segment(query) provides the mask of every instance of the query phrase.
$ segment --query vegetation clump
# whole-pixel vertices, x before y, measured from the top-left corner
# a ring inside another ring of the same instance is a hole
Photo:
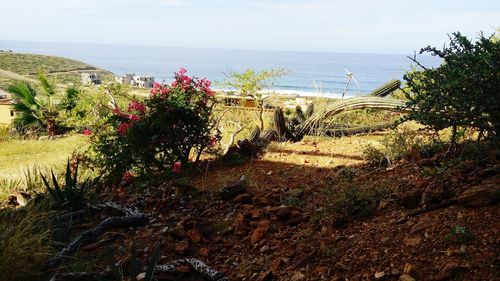
[[[199,156],[206,147],[215,145],[217,139],[211,135],[212,124],[211,113],[214,102],[214,93],[210,87],[210,80],[187,77],[185,68],[175,74],[175,80],[169,85],[156,83],[152,89],[150,97],[142,101],[132,100],[125,111],[116,106],[103,126],[92,137],[92,150],[95,156],[94,163],[105,171],[109,173],[112,178],[124,178],[129,179],[136,175],[144,175],[171,170],[175,173],[180,173],[182,168],[186,165],[191,154],[195,149]]]
[[[415,57],[411,59],[421,67],[421,70],[409,72],[403,77],[407,84],[406,93],[407,100],[406,107],[409,112],[404,120],[414,120],[436,131],[448,128],[452,129],[451,142],[456,144],[458,128],[469,128],[479,131],[480,138],[485,133],[492,138],[497,138],[500,134],[500,77],[498,73],[500,66],[500,44],[491,38],[481,35],[475,43],[457,32],[450,35],[450,45],[440,50],[429,46],[422,49],[419,53],[429,53],[442,59],[443,63],[438,68],[427,68],[419,63]]]

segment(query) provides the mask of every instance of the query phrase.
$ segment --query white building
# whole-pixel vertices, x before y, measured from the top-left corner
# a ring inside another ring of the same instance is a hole
[[[91,84],[95,85],[99,85],[102,84],[102,81],[98,73],[83,73],[82,72],[81,77],[82,84],[87,85]]]
[[[137,75],[134,73],[128,73],[124,75],[116,78],[117,81],[123,84],[140,87],[151,88],[152,88],[155,81],[153,76],[141,75]]]

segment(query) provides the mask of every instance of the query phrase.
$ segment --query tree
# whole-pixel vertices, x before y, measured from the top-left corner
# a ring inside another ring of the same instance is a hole
[[[280,78],[289,73],[289,71],[282,69],[278,69],[262,70],[261,72],[257,72],[251,69],[247,69],[246,71],[241,73],[235,72],[231,72],[227,75],[227,79],[221,85],[235,89],[239,95],[252,98],[259,110],[258,115],[261,130],[264,130],[263,112],[264,108],[264,97],[261,91],[272,88],[272,80]]]
[[[422,49],[420,53],[429,53],[434,56],[440,57],[443,61],[438,68],[427,68],[419,63],[415,58],[410,58],[420,66],[421,70],[409,72],[403,77],[407,84],[406,95],[408,99],[406,106],[409,111],[406,119],[417,121],[436,131],[448,128],[452,129],[451,143],[455,145],[457,136],[457,128],[477,129],[480,133],[480,137],[486,131],[490,137],[498,137],[500,133],[500,77],[499,73],[500,65],[500,44],[480,33],[478,40],[474,43],[464,36],[457,32],[450,35],[450,43],[441,50],[429,46]]]
[[[14,110],[18,113],[13,121],[14,126],[21,131],[31,131],[36,134],[45,129],[50,136],[60,133],[61,124],[58,118],[61,113],[71,111],[76,105],[76,100],[80,92],[77,86],[71,86],[66,89],[64,93],[57,93],[57,86],[56,81],[47,79],[43,72],[40,72],[38,77],[42,90],[39,94],[35,86],[26,81],[20,82],[9,87],[8,90],[13,96],[14,102]]]

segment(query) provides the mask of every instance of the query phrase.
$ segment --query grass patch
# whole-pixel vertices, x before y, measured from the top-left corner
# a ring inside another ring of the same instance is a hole
[[[44,188],[40,183],[39,179],[40,167],[44,170],[53,169],[57,171],[63,170],[67,160],[75,150],[80,149],[86,146],[86,137],[79,135],[73,135],[53,140],[12,140],[1,142],[0,149],[0,202],[15,190],[21,190],[38,191]],[[19,187],[13,190],[14,187]],[[18,183],[19,180],[23,182]]]
[[[28,206],[18,209],[4,209],[0,210],[0,276],[5,277],[12,281],[23,280],[40,280],[37,275],[45,264],[47,260],[54,252],[51,243],[51,232],[48,226],[49,224],[50,213],[46,205],[42,204],[29,204]]]

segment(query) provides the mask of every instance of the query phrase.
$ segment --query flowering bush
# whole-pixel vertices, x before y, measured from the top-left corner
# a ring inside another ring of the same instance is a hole
[[[143,101],[132,100],[125,111],[115,107],[111,116],[100,131],[92,136],[92,149],[95,153],[95,163],[106,170],[104,171],[116,179],[123,178],[123,174],[129,178],[131,174],[142,175],[158,172],[170,171],[174,173],[180,173],[183,166],[187,164],[189,156],[193,150],[201,151],[214,143],[214,138],[210,135],[211,129],[210,115],[214,101],[214,93],[210,88],[210,81],[186,76],[186,70],[181,68],[175,75],[175,79],[170,85],[155,83],[151,91],[150,97]]]

